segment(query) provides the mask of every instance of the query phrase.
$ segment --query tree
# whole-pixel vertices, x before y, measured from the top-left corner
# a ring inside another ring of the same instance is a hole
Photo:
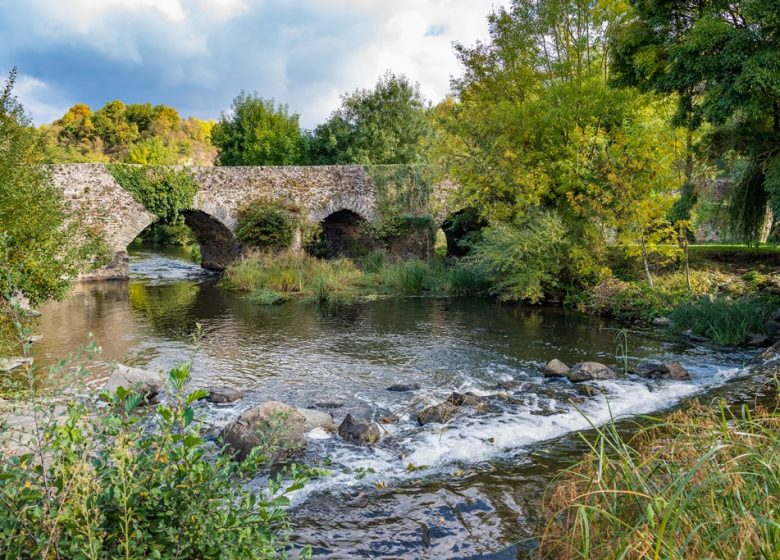
[[[305,149],[303,137],[299,125],[299,114],[290,114],[287,105],[277,104],[272,100],[266,100],[251,94],[241,92],[234,100],[230,111],[222,114],[219,120],[212,129],[211,138],[218,151],[218,162],[222,165],[293,165],[302,163]]]
[[[31,126],[22,106],[13,95],[16,73],[13,69],[0,95],[0,302],[12,291],[19,289],[35,303],[63,295],[70,281],[99,249],[96,237],[81,229],[76,221],[72,220],[59,191],[52,186],[46,169],[40,165],[42,161],[42,142],[39,133]]]
[[[378,80],[374,90],[361,89],[342,97],[341,107],[333,113],[327,121],[316,128],[310,139],[310,155],[312,163],[321,164],[405,164],[420,163],[423,159],[423,148],[432,131],[428,113],[429,104],[422,95],[418,84],[412,83],[405,75],[397,76],[388,72]]]
[[[765,222],[767,205],[780,214],[780,19],[776,0],[701,0],[694,2],[630,0],[634,12],[614,37],[612,48],[616,82],[638,86],[647,90],[679,95],[678,121],[686,123],[690,130],[698,128],[703,121],[712,125],[702,141],[712,159],[730,160],[738,181],[732,192],[730,207],[735,234],[746,241],[758,241]]]
[[[676,186],[675,164],[680,152],[675,130],[659,115],[669,111],[666,103],[656,96],[639,94],[635,89],[610,87],[608,42],[624,15],[619,3],[594,3],[583,0],[515,0],[508,9],[500,9],[489,16],[491,40],[471,47],[455,46],[465,73],[453,83],[455,97],[440,104],[434,111],[436,130],[430,159],[441,160],[460,187],[461,204],[477,208],[492,222],[524,222],[524,216],[540,209],[555,211],[562,217],[569,240],[567,260],[570,275],[578,282],[596,281],[603,272],[606,240],[632,218],[634,204],[655,192],[667,192]]]

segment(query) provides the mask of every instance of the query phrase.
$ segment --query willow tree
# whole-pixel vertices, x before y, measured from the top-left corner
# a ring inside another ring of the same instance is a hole
[[[608,44],[625,16],[618,3],[575,0],[515,0],[508,9],[500,8],[489,16],[491,41],[471,47],[455,47],[465,71],[463,77],[454,81],[454,98],[436,108],[438,133],[432,152],[443,159],[462,189],[463,203],[478,208],[492,221],[516,221],[533,209],[552,209],[565,220],[571,243],[568,257],[574,275],[581,280],[596,279],[603,271],[604,243],[618,231],[628,228],[636,202],[656,192],[666,192],[675,187],[674,163],[679,154],[679,141],[666,119],[657,119],[655,110],[666,111],[666,105],[651,95],[642,95],[632,88],[611,88]]]

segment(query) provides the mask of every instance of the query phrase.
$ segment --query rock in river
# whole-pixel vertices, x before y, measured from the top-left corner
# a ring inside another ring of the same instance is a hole
[[[278,443],[280,448],[276,453],[278,459],[286,458],[305,447],[305,435],[307,424],[307,418],[297,410],[280,402],[268,401],[246,411],[236,420],[225,427],[220,435],[220,439],[231,448],[238,460],[244,460],[254,448],[261,444],[259,432],[273,433],[280,439]]]
[[[321,428],[326,431],[332,432],[336,429],[331,415],[327,413],[312,409],[296,408],[297,412],[304,416],[306,420],[305,431],[308,432],[317,428]]]
[[[447,403],[451,404],[457,407],[464,406],[472,406],[477,407],[484,404],[484,400],[480,397],[472,392],[468,392],[464,394],[456,392],[452,392],[447,399]]]
[[[424,425],[430,423],[446,423],[452,418],[457,411],[458,407],[448,402],[444,402],[439,404],[427,407],[418,414],[417,418],[419,425]]]
[[[645,363],[641,364],[632,370],[631,373],[643,377],[654,379],[691,380],[690,375],[682,365],[677,362],[667,362],[665,363]]]
[[[386,391],[397,392],[408,392],[418,390],[420,389],[420,383],[413,383],[411,384],[398,384],[387,387]]]
[[[338,428],[338,433],[344,440],[361,445],[371,445],[378,442],[381,438],[381,430],[377,423],[355,418],[350,414],[348,414]]]
[[[612,369],[605,365],[597,362],[583,362],[575,365],[571,370],[568,375],[569,380],[576,382],[595,380],[602,380],[613,379],[617,377],[617,373]]]
[[[163,387],[163,381],[161,376],[156,372],[116,364],[114,371],[105,384],[104,389],[110,393],[114,393],[119,387],[135,390],[140,394],[147,399],[151,399],[155,397]]]
[[[222,404],[231,403],[241,399],[244,395],[243,391],[230,387],[210,387],[206,389],[209,394],[205,399],[209,402],[217,404]]]
[[[553,359],[547,363],[544,369],[544,377],[566,377],[569,373],[571,371],[568,365],[561,361],[557,359]]]

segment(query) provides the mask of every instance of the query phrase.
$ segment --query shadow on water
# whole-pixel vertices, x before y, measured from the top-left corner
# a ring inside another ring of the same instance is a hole
[[[615,363],[615,323],[560,309],[503,305],[490,300],[411,298],[319,305],[299,303],[276,306],[254,306],[238,295],[218,288],[216,278],[189,262],[149,252],[132,254],[132,281],[80,285],[69,300],[44,306],[39,328],[44,337],[35,349],[38,359],[53,360],[83,343],[90,331],[103,348],[102,360],[163,370],[192,355],[191,332],[201,323],[203,336],[193,360],[193,381],[200,385],[230,385],[246,390],[246,398],[231,406],[202,405],[201,411],[217,429],[256,403],[271,399],[310,408],[327,402],[337,424],[348,413],[378,419],[394,413],[399,420],[386,426],[387,438],[375,448],[358,448],[330,435],[309,442],[307,459],[317,464],[327,457],[333,475],[314,482],[295,498],[292,512],[297,542],[313,546],[317,558],[478,558],[499,560],[520,557],[538,528],[541,498],[551,478],[583,453],[578,431],[589,427],[574,403],[596,422],[607,421],[610,407],[618,416],[651,413],[679,405],[694,395],[746,396],[756,392],[749,379],[733,381],[750,355],[687,344],[653,329],[628,333],[630,359],[677,359],[692,372],[692,382],[676,383],[630,379],[600,383],[607,396],[583,398],[569,382],[552,382],[541,375],[544,363],[554,357],[569,363],[587,360]],[[418,426],[413,411],[428,403],[440,402],[452,391],[474,391],[490,401],[489,412],[461,415],[445,426]],[[385,388],[398,383],[420,384],[420,389],[411,393],[392,393]]]

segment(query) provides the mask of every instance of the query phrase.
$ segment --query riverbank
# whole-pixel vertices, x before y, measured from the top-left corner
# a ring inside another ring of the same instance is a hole
[[[775,378],[774,403],[767,405],[746,405],[730,406],[722,399],[709,406],[695,401],[663,419],[652,419],[629,436],[617,430],[614,423],[596,429],[596,435],[588,444],[590,452],[573,467],[563,471],[548,493],[546,511],[549,518],[533,557],[558,559],[635,557],[676,558],[776,558],[780,545],[780,477],[780,399]]]

